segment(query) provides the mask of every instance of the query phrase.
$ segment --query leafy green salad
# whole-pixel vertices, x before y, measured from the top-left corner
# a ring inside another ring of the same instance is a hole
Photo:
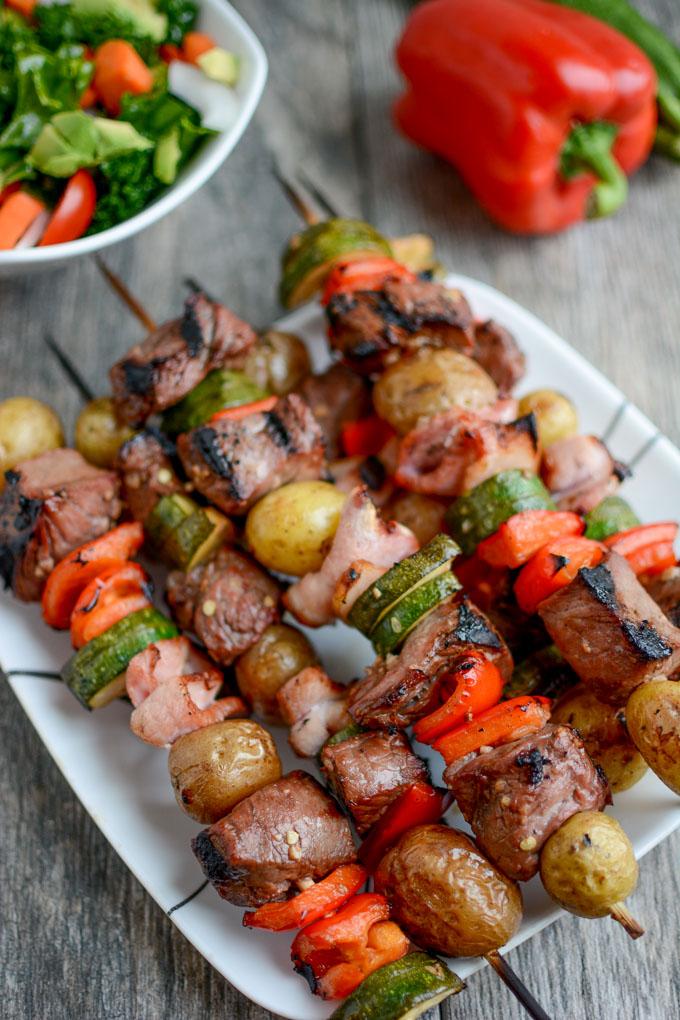
[[[34,0],[9,0],[0,11],[0,249],[70,240],[85,233],[98,233],[136,215],[169,186],[205,139],[227,125],[235,103],[233,89],[238,77],[238,59],[195,28],[199,8],[195,0],[86,0],[36,4]]]

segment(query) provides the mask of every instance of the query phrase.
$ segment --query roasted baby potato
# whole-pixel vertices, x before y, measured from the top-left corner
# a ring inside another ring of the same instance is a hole
[[[434,824],[415,827],[407,832],[382,860],[375,875],[375,890],[388,898],[392,907],[392,917],[417,944],[448,956],[462,957],[482,955],[505,944],[517,930],[522,917],[522,898],[518,885],[506,877],[484,857],[470,838],[462,832],[443,825]]]
[[[321,481],[304,481],[287,484],[265,495],[250,511],[246,520],[245,535],[248,544],[256,559],[269,569],[288,575],[301,576],[320,568],[333,540],[346,494],[332,484]]]
[[[616,819],[599,811],[584,811],[572,815],[545,843],[540,856],[540,873],[543,884],[553,899],[570,912],[585,917],[596,918],[618,913],[617,907],[636,887],[638,875],[638,867],[630,841]]]
[[[495,401],[497,397],[497,387],[489,375],[472,359],[449,348],[424,347],[411,357],[400,359],[386,370],[375,385],[373,392],[374,405],[378,414],[402,434],[406,434],[424,417],[428,417],[456,406],[470,410],[476,410]]]
[[[79,414],[75,428],[75,445],[77,449],[88,462],[98,467],[105,468],[112,467],[121,445],[133,435],[133,430],[128,426],[120,424],[116,418],[112,398],[102,397],[90,401]]]
[[[60,420],[51,407],[31,397],[17,396],[8,399],[0,403],[0,488],[2,488],[4,472],[23,460],[27,460],[64,445],[64,434]]]
[[[622,709],[600,702],[589,689],[579,683],[559,699],[551,715],[551,722],[568,724],[579,731],[588,752],[595,762],[601,766],[609,781],[612,792],[617,793],[628,789],[641,779],[647,769],[644,759],[631,740],[625,725],[625,717]]]
[[[177,802],[184,811],[198,822],[206,824],[215,822],[226,815],[235,805],[256,790],[279,778],[281,774],[281,764],[272,736],[254,720],[234,719],[219,722],[183,735],[173,743],[169,754],[168,767]]]
[[[655,773],[671,790],[680,795],[680,682],[658,679],[639,686],[630,696],[626,706],[626,722],[631,738],[649,766]]]
[[[238,659],[235,667],[237,683],[241,694],[257,714],[269,722],[282,724],[283,720],[280,713],[276,696],[278,689],[289,679],[306,667],[317,664],[318,660],[311,644],[305,635],[294,627],[284,624],[269,625],[254,645]]]
[[[550,389],[541,389],[533,391],[521,398],[519,405],[519,414],[523,416],[533,412],[536,419],[541,445],[545,448],[556,441],[577,434],[579,427],[577,411],[573,403],[565,396],[557,391]]]
[[[296,334],[274,330],[267,330],[248,354],[243,369],[244,373],[255,383],[264,390],[277,395],[285,395],[295,390],[311,371],[311,363],[306,345]]]
[[[422,494],[405,491],[399,491],[389,502],[385,509],[385,516],[389,517],[408,527],[416,536],[422,547],[445,528],[444,517],[446,508],[444,504],[432,498]]]

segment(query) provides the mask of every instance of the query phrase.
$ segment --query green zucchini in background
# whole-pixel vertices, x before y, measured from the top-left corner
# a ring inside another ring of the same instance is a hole
[[[627,502],[619,496],[611,495],[606,497],[592,510],[585,515],[585,537],[595,540],[601,541],[614,534],[640,525],[640,520]]]
[[[464,982],[437,957],[427,952],[413,952],[380,968],[365,978],[355,991],[341,1003],[331,1016],[331,1020],[414,1020],[449,996],[460,992],[466,987]]]
[[[63,681],[86,709],[100,708],[125,693],[125,671],[131,659],[150,644],[156,641],[177,636],[177,627],[154,607],[147,607],[130,614],[90,641],[76,652],[63,667],[61,675]]]
[[[507,519],[517,513],[528,510],[555,510],[555,504],[543,483],[536,475],[517,469],[511,469],[500,473],[486,480],[456,500],[446,512],[446,523],[465,555],[471,555],[482,540],[495,533]]]
[[[642,16],[639,11],[626,0],[552,0],[562,6],[580,11],[607,23],[634,42],[648,57],[655,68],[658,77],[657,96],[660,123],[657,130],[656,147],[659,151],[680,161],[680,49],[664,33],[660,28]]]

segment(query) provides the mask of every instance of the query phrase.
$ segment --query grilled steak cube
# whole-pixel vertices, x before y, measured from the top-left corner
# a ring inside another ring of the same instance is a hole
[[[356,735],[322,750],[321,756],[322,768],[332,790],[346,806],[353,818],[358,832],[362,834],[373,826],[396,798],[416,781],[429,781],[428,771],[423,761],[412,752],[408,741],[402,732],[374,731]]]
[[[509,331],[492,320],[475,325],[475,346],[473,357],[491,377],[497,385],[500,397],[507,397],[525,374],[526,360],[514,337]]]
[[[589,435],[577,435],[561,439],[553,443],[545,450],[541,466],[542,479],[552,494],[559,509],[583,514],[593,509],[603,499],[614,492],[629,470],[622,464],[615,462],[606,446],[599,438]]]
[[[611,551],[596,567],[582,569],[570,584],[541,603],[539,613],[552,639],[564,657],[583,682],[590,686],[598,698],[611,704],[624,705],[634,688],[657,675],[673,675],[680,667],[680,630],[671,623],[641,585],[626,560]]]
[[[499,668],[505,680],[509,679],[513,666],[512,657],[504,641],[485,616],[466,598],[453,596],[439,605],[421,621],[409,635],[398,655],[380,658],[368,668],[364,677],[350,692],[349,712],[360,725],[378,729],[393,726],[404,728],[434,708],[438,680],[460,658],[473,649],[480,651]]]
[[[333,460],[343,455],[340,440],[342,428],[346,423],[356,421],[369,416],[374,411],[369,390],[366,382],[342,364],[336,363],[322,373],[308,376],[300,387],[299,392],[309,405],[322,430],[327,460]]]
[[[223,547],[214,559],[187,572],[173,571],[167,577],[166,598],[174,618],[182,629],[194,632],[207,649],[211,657],[222,666],[229,665],[255,643],[266,628],[280,619],[279,601],[280,593],[278,585],[270,576],[245,554],[229,547]]]
[[[473,317],[469,305],[461,293],[434,282],[420,279],[412,282],[389,280],[381,290],[338,294],[332,297],[326,308],[331,346],[340,353],[347,364],[359,373],[370,374],[381,369],[386,364],[399,358],[402,353],[426,345],[453,348],[466,354],[472,354],[474,347]]]
[[[116,466],[120,474],[123,499],[135,520],[144,522],[160,498],[166,495],[184,491],[182,483],[176,472],[174,460],[176,454],[175,445],[157,429],[149,427],[123,444],[117,455]]]
[[[141,343],[134,346],[110,369],[110,374],[116,411],[121,420],[138,427],[151,415],[172,406],[189,392],[213,369],[224,367],[240,367],[247,352],[257,339],[253,329],[228,309],[199,292],[186,299],[183,317],[163,324]]]
[[[6,485],[0,496],[0,573],[6,585],[11,585],[16,596],[25,601],[39,600],[47,576],[58,562],[75,548],[102,535],[111,528],[121,511],[121,504],[118,498],[118,480],[114,472],[93,467],[74,449],[57,449],[21,463],[12,471],[6,473]]]
[[[540,851],[547,839],[568,818],[578,811],[602,809],[611,800],[606,777],[593,763],[576,731],[569,726],[548,724],[538,732],[480,754],[462,764],[455,763],[446,770],[444,778],[454,795],[482,850],[507,876],[525,882],[538,872]]]
[[[348,822],[335,803],[313,777],[301,771],[294,771],[258,790],[242,801],[224,818],[200,832],[191,844],[206,876],[212,883],[221,897],[236,905],[255,906],[282,899],[298,890],[298,883],[307,878],[320,879],[338,866],[356,860],[356,852]]]
[[[184,468],[198,490],[210,501],[226,513],[243,514],[264,494],[288,482],[318,479],[322,472],[324,463],[323,439],[320,427],[306,402],[299,395],[292,394],[278,400],[273,410],[253,413],[237,421],[227,419],[201,426],[179,437],[178,449]]]

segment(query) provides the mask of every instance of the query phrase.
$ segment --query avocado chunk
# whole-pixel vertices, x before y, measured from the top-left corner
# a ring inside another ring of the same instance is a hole
[[[239,59],[235,54],[220,47],[216,46],[197,57],[198,65],[205,74],[212,79],[230,87],[234,86],[238,80],[239,70]]]

